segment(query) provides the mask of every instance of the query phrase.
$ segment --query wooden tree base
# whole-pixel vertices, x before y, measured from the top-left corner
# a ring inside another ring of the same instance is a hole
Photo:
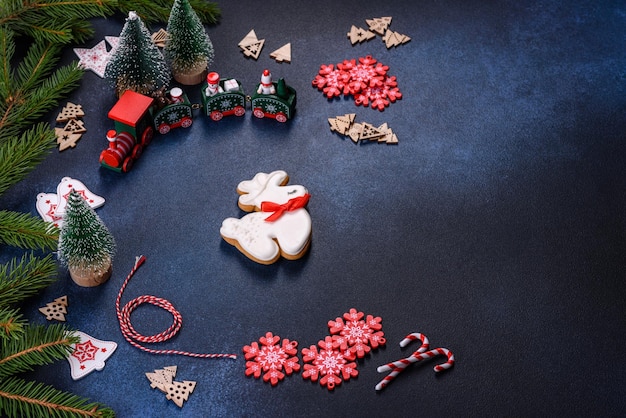
[[[107,269],[93,269],[73,268],[69,268],[70,275],[73,281],[78,285],[84,287],[94,287],[102,284],[109,280],[112,274],[112,265],[110,262]]]
[[[173,76],[176,81],[181,84],[186,85],[197,85],[201,83],[205,80],[208,71],[205,64],[205,66],[199,70],[195,72],[183,73],[174,73]]]

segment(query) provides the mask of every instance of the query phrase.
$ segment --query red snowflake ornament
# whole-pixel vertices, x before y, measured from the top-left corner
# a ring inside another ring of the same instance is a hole
[[[258,379],[263,373],[263,379],[265,382],[270,381],[272,386],[276,386],[284,377],[300,370],[300,364],[297,355],[298,342],[285,339],[280,346],[280,336],[274,336],[271,332],[267,332],[265,336],[259,339],[261,347],[256,341],[243,347],[244,356],[246,360],[252,360],[246,362],[246,376],[252,375]]]
[[[348,91],[349,74],[338,68],[336,70],[332,64],[330,65],[322,65],[318,74],[312,82],[313,86],[317,87],[328,99],[347,93]]]
[[[319,341],[317,346],[313,345],[308,348],[302,349],[304,368],[302,375],[304,379],[309,379],[314,382],[319,379],[321,385],[326,387],[328,390],[332,390],[342,382],[358,375],[358,371],[354,362],[349,362],[341,351],[337,342],[335,342],[331,336],[326,336],[323,341]]]
[[[375,349],[386,343],[382,329],[381,318],[368,315],[351,308],[348,313],[344,313],[343,318],[337,318],[328,322],[329,329],[334,338],[335,342],[349,361],[355,358],[362,358],[373,349]]]
[[[371,103],[371,107],[380,111],[383,111],[391,103],[402,97],[401,93],[397,87],[397,83],[395,80],[395,76],[391,77],[387,77],[384,82],[383,82],[378,85],[364,88],[360,93],[355,94],[355,105],[362,105],[366,107]]]
[[[389,67],[379,62],[370,55],[357,59],[346,60],[336,65],[321,65],[318,73],[312,83],[316,87],[323,92],[326,97],[330,99],[342,95],[353,95],[356,105],[370,106],[375,109],[382,111],[391,103],[403,97],[397,85],[396,77],[387,75]]]

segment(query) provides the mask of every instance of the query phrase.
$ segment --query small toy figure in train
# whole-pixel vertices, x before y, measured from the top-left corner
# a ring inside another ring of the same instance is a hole
[[[258,118],[270,117],[280,122],[285,122],[293,117],[296,104],[296,91],[285,83],[284,79],[280,78],[277,82],[273,82],[271,74],[266,68],[261,77],[261,81],[257,87],[254,94],[251,99],[251,105],[254,116]]]
[[[203,83],[201,91],[202,106],[205,114],[215,121],[221,120],[224,116],[228,116],[232,115],[241,116],[245,115],[246,98],[243,88],[240,82],[235,79],[221,79],[218,73],[214,72],[210,72],[207,76],[207,81]]]
[[[154,127],[162,134],[166,134],[172,129],[180,127],[187,128],[191,126],[193,122],[193,107],[186,94],[183,93],[182,89],[176,87],[171,89],[162,101],[158,102],[165,105],[154,112]]]
[[[115,129],[107,132],[108,147],[100,153],[100,164],[105,167],[120,172],[128,172],[141,154],[144,147],[148,145],[153,137],[154,133],[151,109],[154,99],[132,91],[127,90],[108,113],[108,117],[114,121]]]
[[[219,85],[220,77],[217,72],[212,72],[206,75],[207,86],[205,92],[206,96],[211,97],[218,93],[223,93],[225,89]]]

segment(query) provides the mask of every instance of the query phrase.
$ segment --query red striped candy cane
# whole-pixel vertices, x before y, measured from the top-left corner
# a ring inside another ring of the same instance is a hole
[[[123,283],[116,299],[116,311],[121,331],[125,339],[133,346],[143,351],[155,354],[162,354],[181,355],[198,358],[227,358],[236,359],[236,354],[202,354],[176,350],[158,350],[145,347],[140,343],[155,343],[167,341],[173,337],[180,329],[182,325],[182,317],[179,311],[177,311],[171,303],[165,299],[149,295],[140,296],[128,302],[124,307],[120,308],[120,303],[122,295],[131,278],[142,264],[147,260],[143,255],[136,258],[135,263],[133,267]],[[173,322],[168,329],[160,333],[150,336],[145,336],[137,332],[132,325],[130,318],[131,314],[137,307],[145,302],[162,308],[173,315]]]
[[[446,370],[450,368],[454,365],[455,361],[454,354],[449,350],[445,348],[436,348],[429,351],[422,353],[414,353],[411,357],[415,359],[411,362],[417,362],[426,359],[434,357],[438,355],[443,355],[447,356],[447,361],[442,364],[434,366],[434,372],[440,372]]]
[[[429,342],[428,338],[424,335],[420,333],[411,333],[399,343],[401,347],[406,347],[410,342],[415,341],[419,339],[422,343],[419,349],[417,350],[410,356],[378,367],[377,371],[382,373],[383,372],[392,370],[396,368],[404,368],[410,364],[411,364],[415,361],[410,361],[413,357],[428,350],[429,346]]]
[[[430,345],[428,339],[424,334],[418,333],[411,333],[400,342],[400,347],[405,347],[410,343],[419,339],[422,343],[419,349],[415,351],[412,355],[406,358],[384,365],[378,367],[376,371],[380,372],[391,371],[388,375],[383,378],[375,387],[376,390],[382,390],[401,372],[410,364],[411,364],[415,361],[412,361],[413,357],[426,351]]]
[[[378,367],[376,371],[380,372],[391,371],[388,375],[375,386],[375,390],[382,390],[401,372],[409,365],[425,359],[432,358],[438,355],[444,355],[448,357],[445,363],[434,366],[434,371],[439,372],[451,368],[455,362],[454,354],[446,348],[437,348],[427,351],[429,344],[427,337],[419,333],[414,333],[409,335],[399,344],[403,347],[418,339],[422,340],[422,345],[411,356]]]

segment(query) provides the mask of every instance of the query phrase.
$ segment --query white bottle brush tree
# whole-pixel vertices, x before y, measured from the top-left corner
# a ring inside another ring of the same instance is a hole
[[[118,45],[108,63],[105,70],[105,78],[112,84],[118,97],[122,95],[126,90],[130,90],[153,97],[169,85],[171,75],[162,53],[154,43],[149,32],[140,18],[135,12],[131,11],[120,34]]]
[[[65,214],[59,236],[58,249],[58,258],[69,270],[73,280],[78,284],[85,287],[97,286],[108,280],[111,275],[112,267],[112,260],[115,250],[115,240],[110,232],[95,212],[87,203],[80,194],[72,190],[68,198]]]
[[[175,0],[171,10],[166,30],[168,34],[164,49],[164,55],[171,68],[174,77],[180,84],[191,85],[198,84],[204,81],[208,67],[212,63],[214,56],[214,49],[211,41],[207,34],[201,21],[188,0]]]

